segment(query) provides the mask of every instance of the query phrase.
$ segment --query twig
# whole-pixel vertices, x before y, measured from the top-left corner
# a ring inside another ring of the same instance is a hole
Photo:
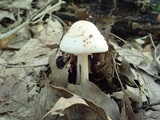
[[[30,20],[28,20],[26,21],[17,27],[11,30],[10,31],[0,35],[0,40],[2,40],[2,39],[7,37],[15,33],[25,26],[30,23]]]
[[[2,39],[11,35],[15,33],[25,26],[29,24],[31,22],[37,19],[41,16],[45,15],[47,13],[52,10],[52,12],[54,8],[56,8],[62,4],[63,4],[66,2],[59,0],[60,1],[51,7],[49,8],[51,9],[47,9],[43,12],[40,12],[53,2],[53,1],[50,2],[42,8],[36,12],[35,12],[33,16],[30,17],[32,18],[30,18],[21,24],[17,27],[11,30],[10,31],[0,35],[0,40],[2,40]]]
[[[114,13],[117,7],[117,0],[113,0],[113,7],[112,7],[108,16],[109,16],[113,15],[113,11]]]
[[[155,105],[160,105],[160,101],[156,102],[158,103],[155,103],[144,105],[140,107],[133,110],[135,112],[142,109],[146,109],[148,107],[157,106]]]
[[[0,65],[11,68],[19,68],[32,67],[41,67],[47,65],[47,64],[33,65],[20,65],[6,64],[0,63]]]
[[[61,4],[65,4],[66,2],[59,0],[59,2],[52,6],[48,8],[44,11],[39,13],[39,14],[34,17],[33,17],[32,21],[36,20],[36,19],[45,14],[51,11],[53,11],[51,12],[58,10],[56,8],[60,6]],[[52,1],[48,3],[45,7],[45,8],[53,2],[54,1]]]
[[[157,56],[157,49],[158,49],[154,43],[151,33],[149,34],[150,40],[154,49],[154,53],[153,57],[156,62],[159,67],[160,65],[157,60],[156,58]]]
[[[118,73],[117,68],[115,64],[116,62],[115,63],[115,59],[116,58],[112,57],[113,61],[113,64],[115,72],[119,81],[122,91],[125,93],[125,90],[120,78]]]
[[[153,39],[151,33],[149,33],[149,36],[153,47],[156,48],[155,43],[154,45]]]
[[[127,45],[129,44],[123,39],[112,33],[108,33],[111,35],[117,38],[123,42]]]
[[[45,15],[42,15],[40,18],[31,22],[33,24],[35,24],[43,20],[43,19]]]
[[[63,34],[60,40],[60,43],[62,39],[67,30],[67,27],[66,23],[57,16],[52,14],[52,17],[56,18],[62,25],[63,27]],[[55,53],[55,57],[58,52],[59,48],[59,47],[58,47]]]
[[[64,28],[64,32],[63,32],[64,34],[67,30],[67,26],[68,27],[66,23],[60,18],[57,16],[52,14],[52,17],[56,18],[62,25]]]

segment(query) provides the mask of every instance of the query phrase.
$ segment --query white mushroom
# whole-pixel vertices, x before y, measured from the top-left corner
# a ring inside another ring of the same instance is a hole
[[[86,80],[89,80],[88,76],[88,55],[90,55],[93,53],[97,53],[104,52],[108,50],[108,46],[104,38],[99,31],[96,26],[92,23],[88,21],[81,20],[76,22],[70,27],[69,31],[68,31],[64,36],[60,44],[60,48],[62,51],[76,55],[77,55],[77,73],[76,84],[85,83]]]

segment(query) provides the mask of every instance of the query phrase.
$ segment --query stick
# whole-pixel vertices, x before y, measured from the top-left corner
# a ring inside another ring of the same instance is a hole
[[[151,33],[149,35],[152,45],[154,49],[154,53],[153,58],[156,62],[159,67],[160,67],[160,65],[157,60],[156,58],[157,56],[157,49],[158,49],[154,43]]]
[[[111,35],[117,38],[123,42],[127,45],[129,44],[123,39],[116,35],[112,33],[108,33]]]
[[[52,10],[52,11],[56,11],[53,9],[55,9],[62,4],[63,4],[66,2],[59,0],[60,1],[48,9],[47,8],[44,12],[40,13],[40,12],[53,2],[53,1],[50,2],[46,5],[36,12],[35,12],[33,16],[30,17],[32,18],[30,18],[21,24],[17,27],[11,30],[10,31],[0,35],[0,40],[4,40],[2,39],[5,38],[15,33],[25,26],[29,24],[31,22],[37,19],[41,16],[45,15],[47,13]]]
[[[48,64],[44,64],[34,65],[17,65],[9,64],[3,63],[5,64],[1,63],[0,64],[0,65],[11,68],[19,68],[32,67],[41,67],[46,65]]]

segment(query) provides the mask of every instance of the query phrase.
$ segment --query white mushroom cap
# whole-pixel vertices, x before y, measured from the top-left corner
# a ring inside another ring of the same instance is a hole
[[[95,53],[104,52],[108,50],[108,46],[104,38],[99,31],[96,26],[92,23],[88,21],[81,20],[76,22],[70,27],[70,28],[68,32],[64,36],[60,44],[60,49],[65,52],[75,54],[88,54]]]

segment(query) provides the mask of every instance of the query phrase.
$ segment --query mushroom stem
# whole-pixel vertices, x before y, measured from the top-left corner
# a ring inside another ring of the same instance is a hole
[[[88,54],[84,54],[82,55],[78,55],[77,60],[77,73],[76,84],[85,83],[86,80],[90,80],[88,78]]]

